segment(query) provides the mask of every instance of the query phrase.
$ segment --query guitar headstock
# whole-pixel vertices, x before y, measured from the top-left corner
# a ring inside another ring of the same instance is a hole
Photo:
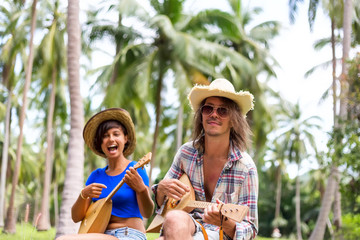
[[[238,222],[241,222],[247,213],[249,208],[247,208],[249,207],[244,205],[228,204],[224,204],[221,208],[221,213],[225,216],[234,220]]]
[[[150,162],[152,155],[152,154],[153,153],[149,152],[141,158],[134,166],[135,170],[136,169],[143,167],[145,167],[143,166]]]

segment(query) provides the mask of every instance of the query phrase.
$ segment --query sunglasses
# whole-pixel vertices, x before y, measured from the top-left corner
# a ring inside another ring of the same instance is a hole
[[[228,108],[222,107],[214,107],[210,105],[205,105],[201,107],[201,113],[208,116],[209,115],[210,115],[216,110],[217,115],[221,117],[221,118],[225,118],[229,115],[229,111]]]

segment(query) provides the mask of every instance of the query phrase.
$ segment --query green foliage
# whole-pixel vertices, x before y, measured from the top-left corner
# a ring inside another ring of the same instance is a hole
[[[351,119],[355,119],[359,120],[360,118],[360,110],[359,106],[360,102],[360,77],[359,79],[360,73],[360,52],[358,52],[356,57],[351,61],[349,62],[348,83],[349,81],[348,108],[349,118]]]
[[[350,213],[342,216],[343,226],[341,233],[342,235],[343,233],[344,240],[355,240],[360,239],[360,214],[352,214]]]

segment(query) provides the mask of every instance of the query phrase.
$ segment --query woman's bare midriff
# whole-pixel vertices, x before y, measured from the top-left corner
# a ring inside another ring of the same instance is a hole
[[[112,215],[108,224],[107,229],[108,230],[119,228],[127,227],[131,228],[136,229],[144,233],[145,233],[145,229],[143,221],[141,218],[123,218],[117,217]]]

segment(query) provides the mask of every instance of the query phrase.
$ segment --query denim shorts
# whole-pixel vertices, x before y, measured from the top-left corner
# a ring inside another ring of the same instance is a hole
[[[145,233],[135,229],[126,227],[122,227],[124,228],[120,228],[108,230],[105,231],[105,234],[117,237],[118,239],[127,240],[146,240],[146,236]]]

